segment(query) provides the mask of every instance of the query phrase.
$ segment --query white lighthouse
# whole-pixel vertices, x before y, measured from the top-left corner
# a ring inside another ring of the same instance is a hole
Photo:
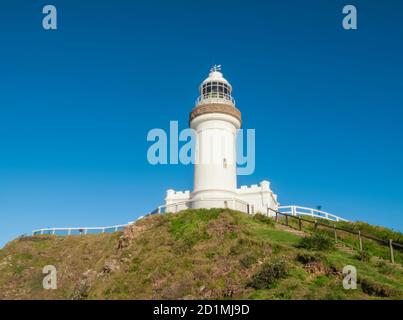
[[[232,91],[232,87],[223,76],[218,67],[214,67],[211,71],[208,78],[204,80],[200,87],[200,95],[193,110],[190,115],[189,123],[191,128],[195,130],[196,140],[196,150],[194,172],[194,189],[192,195],[194,202],[194,207],[204,207],[207,199],[213,199],[220,198],[224,199],[236,197],[237,182],[236,169],[236,138],[237,132],[241,127],[241,113],[236,109],[234,100],[231,95]]]
[[[236,108],[235,101],[232,95],[232,85],[223,77],[220,66],[214,66],[211,70],[208,77],[202,83],[199,88],[200,94],[193,109],[190,114],[189,125],[195,132],[196,142],[196,148],[194,170],[194,191],[177,192],[168,189],[165,201],[166,212],[176,212],[188,208],[221,208],[225,207],[251,213],[260,212],[267,215],[270,208],[274,210],[278,209],[277,196],[271,191],[269,181],[263,181],[258,185],[237,187],[237,156],[236,143],[237,133],[242,125],[241,112]]]

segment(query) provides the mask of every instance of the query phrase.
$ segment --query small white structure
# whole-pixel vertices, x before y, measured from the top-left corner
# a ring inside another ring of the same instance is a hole
[[[277,196],[272,192],[268,181],[263,181],[258,185],[237,187],[236,139],[238,130],[241,128],[242,122],[241,112],[235,107],[235,101],[232,96],[232,85],[224,78],[219,66],[214,66],[209,75],[200,86],[200,95],[196,102],[196,105],[190,114],[189,124],[191,128],[195,130],[196,138],[196,149],[194,171],[194,191],[177,192],[168,189],[165,201],[165,212],[175,212],[189,208],[229,208],[251,213],[271,214],[269,209],[278,210]]]

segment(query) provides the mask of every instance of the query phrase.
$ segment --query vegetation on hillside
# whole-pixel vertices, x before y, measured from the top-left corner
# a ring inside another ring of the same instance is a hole
[[[364,252],[358,254],[376,257],[380,257],[386,260],[390,259],[390,251],[388,243],[390,239],[395,243],[402,244],[403,246],[403,234],[399,232],[388,229],[384,227],[370,225],[363,222],[336,222],[323,219],[315,219],[305,215],[302,219],[310,221],[316,221],[320,224],[317,225],[316,231],[330,239],[335,239],[333,227],[341,228],[337,230],[337,240],[350,248],[358,250],[360,246],[357,234],[359,230],[363,236],[362,241]],[[302,229],[310,233],[314,233],[315,231],[314,223],[302,222]],[[403,264],[403,249],[399,250],[394,250],[394,258],[396,262]],[[290,217],[288,221],[289,226],[295,229],[299,229],[299,224],[298,219]],[[381,242],[365,237],[365,235],[383,240]],[[329,226],[328,228],[321,225]],[[342,230],[350,231],[349,233]]]
[[[223,209],[201,210],[185,210],[177,214],[154,215],[138,221],[121,233],[62,237],[50,236],[41,236],[20,238],[13,241],[0,251],[0,299],[376,299],[403,299],[403,270],[400,264],[391,265],[387,260],[357,252],[334,243],[322,232],[311,236],[274,224],[273,220],[261,215],[250,216],[239,212]],[[342,270],[345,265],[353,265],[358,269],[358,290],[344,290],[342,284]],[[57,268],[58,290],[44,290],[42,286],[42,268],[46,265],[53,265]]]

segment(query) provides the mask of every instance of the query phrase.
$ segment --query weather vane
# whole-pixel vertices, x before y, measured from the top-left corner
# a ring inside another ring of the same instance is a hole
[[[211,69],[210,71],[213,72],[217,72],[221,71],[221,65],[214,65]]]

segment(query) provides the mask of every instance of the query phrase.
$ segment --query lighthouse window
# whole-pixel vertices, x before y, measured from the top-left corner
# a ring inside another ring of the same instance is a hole
[[[217,83],[213,83],[212,86],[212,92],[216,93],[217,91],[218,93],[218,87]]]
[[[212,83],[207,83],[202,86],[202,94],[205,95],[213,93],[218,93],[221,97],[223,94],[228,95],[230,94],[230,89],[226,84],[218,82],[210,82]]]

